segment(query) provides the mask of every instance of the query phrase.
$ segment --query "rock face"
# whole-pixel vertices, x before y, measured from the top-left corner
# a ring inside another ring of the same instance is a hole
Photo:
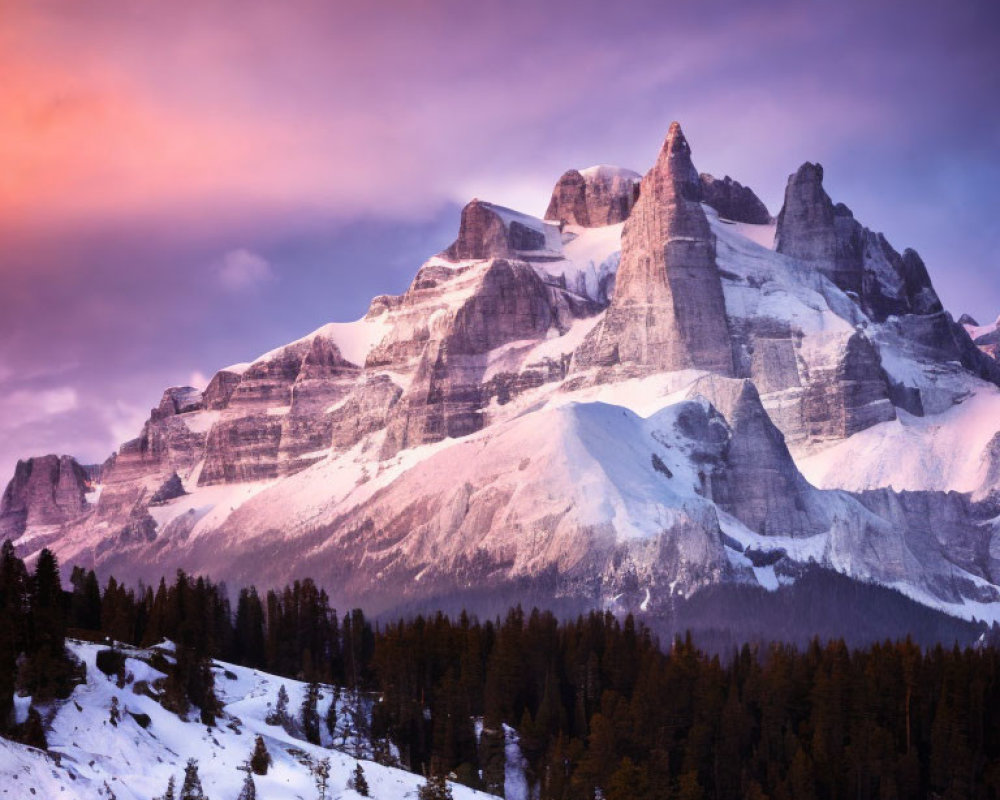
[[[597,308],[543,282],[536,271],[523,262],[492,259],[477,267],[467,277],[475,283],[466,300],[456,309],[436,312],[417,360],[410,386],[393,408],[387,432],[384,454],[389,455],[406,448],[472,433],[484,426],[483,408],[490,400],[489,386],[483,382],[488,364],[487,354],[510,342],[543,339],[551,329],[566,330],[573,319],[595,313]],[[403,340],[399,355],[412,357],[416,351]],[[380,347],[392,347],[389,336]],[[419,303],[419,297],[415,296],[405,302]]]
[[[619,167],[600,165],[581,170],[569,170],[560,177],[553,190],[545,219],[587,227],[598,227],[620,223],[627,219],[638,197],[641,177],[638,173]]]
[[[653,370],[703,369],[725,375],[733,375],[732,349],[721,282],[715,263],[715,240],[699,202],[700,182],[691,160],[691,150],[678,123],[672,124],[655,165],[643,179],[639,198],[622,232],[622,255],[611,305],[602,320],[575,355],[575,367],[632,365]]]
[[[875,233],[861,225],[843,203],[834,205],[822,186],[823,172],[821,165],[806,163],[789,178],[783,207],[777,221],[776,250],[816,269],[849,297],[861,312],[863,325],[875,323],[878,327],[870,337],[880,351],[895,350],[906,358],[928,365],[957,363],[981,379],[1000,385],[996,362],[974,345],[965,330],[943,309],[922,259],[910,248],[899,254],[880,233]],[[894,404],[914,414],[936,413],[961,400],[966,390],[955,380],[949,388],[926,373],[915,380],[913,371],[901,367],[899,358],[882,359],[890,365],[885,369],[889,396]],[[866,368],[869,397],[874,400],[879,393],[874,367]],[[849,435],[858,428],[850,424],[836,435]],[[883,421],[866,411],[861,416]]]
[[[204,406],[201,392],[192,387],[173,387],[165,390],[159,406],[151,411],[150,419],[154,422],[175,415],[201,410]]]
[[[756,387],[750,381],[713,376],[697,381],[689,390],[689,395],[705,397],[727,422],[729,434],[721,459],[722,468],[710,473],[711,498],[723,509],[758,533],[782,536],[808,536],[821,532],[826,522],[821,511],[812,501],[814,490],[799,473],[785,443],[784,437],[771,420],[761,403]]]
[[[881,368],[878,352],[868,338],[858,331],[847,340],[846,347],[833,363],[813,366],[802,404],[802,420],[807,436],[814,440],[834,440],[846,438],[879,423],[891,420],[896,417],[886,378]]]
[[[963,314],[957,324],[964,329],[979,350],[996,361],[1000,361],[1000,319],[991,324],[982,326],[968,314]]]
[[[860,580],[882,582],[955,614],[989,616],[1000,599],[1000,393],[1000,365],[988,355],[997,329],[957,323],[941,308],[922,260],[911,249],[899,253],[826,195],[819,166],[806,164],[791,178],[777,223],[748,188],[696,173],[681,126],[673,124],[655,164],[637,187],[635,173],[604,167],[564,174],[555,190],[547,221],[478,200],[465,207],[455,244],[424,263],[403,295],[377,297],[357,322],[330,324],[252,361],[219,370],[203,393],[189,387],[167,388],[139,434],[96,471],[53,457],[20,463],[0,510],[0,535],[18,537],[26,555],[50,545],[68,568],[77,563],[151,582],[179,567],[237,583],[273,584],[309,574],[334,591],[336,602],[378,608],[445,597],[507,598],[529,584],[539,600],[655,613],[707,587],[794,582],[812,562]],[[862,472],[879,477],[860,485],[840,486],[829,474]],[[908,492],[893,491],[901,474]]]
[[[70,456],[47,455],[18,461],[13,478],[7,486],[0,503],[0,539],[15,539],[21,536],[28,526],[57,526],[75,519],[85,513],[88,507],[85,497],[90,485],[89,475],[86,469]]]
[[[769,224],[773,219],[764,204],[749,187],[746,187],[726,175],[721,181],[706,173],[701,173],[700,180],[703,201],[717,211],[722,218],[737,222],[761,225]]]
[[[205,390],[203,397],[204,408],[211,410],[216,410],[226,407],[233,392],[241,380],[241,376],[249,365],[240,365],[240,367],[223,369],[216,373]]]
[[[918,314],[923,315],[941,313],[943,307],[932,286],[925,266],[917,253],[908,249],[901,255],[892,248],[882,234],[874,233],[858,223],[845,205],[833,203],[823,188],[823,168],[820,164],[805,163],[790,177],[786,188],[784,204],[777,220],[776,251],[812,263],[840,288],[853,296],[871,319],[880,323],[891,315]]]
[[[995,360],[1000,361],[1000,328],[975,339],[974,344],[983,352]]]
[[[506,208],[474,199],[462,211],[459,235],[455,242],[441,254],[443,258],[453,262],[494,258],[557,258],[558,244],[551,246],[552,238],[558,243],[558,230],[553,227],[547,230],[545,225],[536,225],[538,221]]]

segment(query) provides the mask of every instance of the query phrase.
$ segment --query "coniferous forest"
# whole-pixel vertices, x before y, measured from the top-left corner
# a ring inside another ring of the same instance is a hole
[[[547,613],[516,608],[497,620],[426,615],[375,626],[359,609],[339,614],[310,579],[262,594],[252,587],[240,589],[233,609],[227,587],[181,573],[155,587],[128,588],[109,578],[103,588],[94,573],[74,568],[69,587],[60,586],[58,563],[46,550],[29,571],[6,542],[0,554],[0,728],[3,734],[44,748],[44,729],[36,712],[15,726],[12,700],[18,691],[39,701],[65,699],[82,675],[64,648],[67,635],[148,646],[167,638],[177,644],[177,663],[169,664],[167,702],[183,713],[196,706],[204,723],[214,725],[219,712],[208,659],[215,658],[302,680],[335,684],[369,694],[375,700],[367,732],[373,742],[394,742],[405,767],[503,793],[506,725],[517,732],[529,775],[543,799],[774,798],[1000,798],[1000,653],[995,647],[922,649],[907,640],[851,650],[838,640],[799,649],[779,644],[737,649],[723,657],[706,655],[687,637],[664,644],[637,620],[596,612],[564,622]]]

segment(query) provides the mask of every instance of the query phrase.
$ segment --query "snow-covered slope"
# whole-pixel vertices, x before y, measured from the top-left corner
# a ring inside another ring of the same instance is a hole
[[[209,800],[225,800],[238,797],[245,775],[239,768],[250,757],[257,735],[262,735],[274,763],[265,776],[254,776],[257,796],[269,800],[311,800],[317,793],[310,766],[330,758],[330,796],[348,799],[361,796],[346,787],[358,760],[343,751],[355,752],[356,741],[345,738],[343,723],[334,738],[322,724],[323,747],[312,745],[265,721],[282,685],[288,693],[290,713],[296,713],[306,692],[304,683],[221,662],[214,663],[215,686],[225,710],[213,729],[200,723],[196,710],[187,722],[165,709],[151,697],[133,691],[141,680],[151,684],[162,675],[147,664],[149,651],[132,651],[126,662],[127,684],[120,687],[96,667],[97,645],[71,641],[69,650],[87,666],[87,682],[75,689],[71,697],[47,709],[49,755],[0,738],[0,797],[12,800],[98,800],[150,800],[163,794],[171,775],[180,788],[187,759],[196,758],[203,788]],[[385,800],[413,799],[422,781],[419,775],[360,759],[373,797]],[[457,784],[451,787],[456,800],[488,797]],[[331,687],[322,687],[319,714],[323,720],[334,696]],[[111,707],[116,697],[120,715],[117,725],[111,722]],[[347,718],[346,707],[337,716],[343,722]]]

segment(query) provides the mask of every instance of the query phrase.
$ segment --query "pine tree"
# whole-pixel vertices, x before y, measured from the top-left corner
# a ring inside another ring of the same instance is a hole
[[[207,800],[204,794],[198,772],[198,765],[196,759],[190,758],[186,764],[184,779],[180,793],[179,800]]]
[[[418,800],[452,800],[452,794],[444,776],[440,774],[429,776],[424,784],[418,789]]]
[[[94,570],[86,571],[81,566],[74,566],[70,581],[73,587],[71,601],[70,619],[73,627],[94,631],[101,631],[101,596],[100,589]]]
[[[265,720],[267,724],[272,725],[286,727],[289,720],[288,709],[289,698],[283,683],[279,688],[276,705],[274,709],[266,716]]]
[[[264,630],[264,611],[255,586],[241,591],[238,599],[234,630],[235,661],[243,665],[258,668],[264,667],[266,662],[266,652]]]
[[[330,759],[327,757],[313,766],[312,770],[318,794],[317,796],[318,800],[327,800],[330,774]]]
[[[29,658],[26,683],[35,698],[41,700],[67,697],[71,689],[72,666],[65,649],[65,634],[66,620],[57,558],[46,548],[41,551],[31,583],[29,620],[29,644],[27,651]]]
[[[369,797],[369,788],[365,774],[361,764],[358,761],[351,777],[348,781],[348,788],[353,790],[363,797]]]
[[[272,763],[272,759],[270,754],[262,737],[259,734],[256,738],[254,750],[249,761],[250,767],[254,774],[262,776],[266,775],[269,768]]]
[[[175,780],[173,776],[171,776],[168,781],[167,787],[165,793],[155,800],[175,800]]]
[[[309,743],[317,745],[321,744],[320,733],[320,718],[318,712],[318,704],[320,688],[318,683],[310,682],[307,687],[300,713],[300,718],[304,736]]]
[[[251,772],[247,771],[241,791],[238,800],[256,800],[256,787]]]
[[[21,560],[16,557],[12,541],[4,540],[0,554],[0,734],[7,734],[13,729],[15,720],[14,707],[14,696],[17,674],[17,658],[25,643],[28,598],[27,585],[27,573]]]

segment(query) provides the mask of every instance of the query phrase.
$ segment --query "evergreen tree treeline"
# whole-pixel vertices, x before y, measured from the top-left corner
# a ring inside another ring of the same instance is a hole
[[[698,798],[1000,798],[1000,652],[993,647],[921,649],[908,640],[852,650],[839,641],[797,649],[789,646],[743,647],[725,660],[699,652],[688,636],[665,648],[636,620],[595,612],[562,624],[548,612],[511,610],[504,619],[481,622],[471,617],[421,616],[375,628],[357,609],[338,617],[325,593],[308,579],[261,596],[253,586],[240,591],[233,611],[225,586],[179,572],[172,583],[133,591],[110,579],[102,593],[93,573],[74,569],[68,593],[58,587],[58,568],[50,553],[31,576],[6,544],[0,558],[0,720],[12,721],[15,666],[21,653],[40,667],[21,670],[39,692],[59,694],[67,684],[59,654],[64,632],[98,632],[140,646],[169,638],[190,655],[191,670],[177,677],[184,694],[204,712],[212,691],[199,665],[214,657],[312,683],[303,706],[306,736],[318,739],[317,683],[329,683],[378,696],[370,712],[372,742],[393,741],[405,767],[432,776],[454,774],[460,781],[495,792],[503,791],[507,729],[516,729],[529,774],[543,800]]]

